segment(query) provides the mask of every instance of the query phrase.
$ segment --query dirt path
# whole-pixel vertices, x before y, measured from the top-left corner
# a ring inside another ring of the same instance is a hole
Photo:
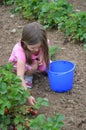
[[[56,59],[63,59],[73,61],[76,65],[75,76],[75,80],[73,90],[72,88],[71,92],[65,93],[56,93],[50,90],[49,84],[48,77],[41,75],[36,75],[34,78],[33,89],[32,87],[33,95],[36,97],[45,97],[49,99],[50,103],[51,104],[49,108],[41,108],[40,113],[43,113],[48,116],[53,114],[54,111],[58,113],[66,115],[65,116],[65,128],[64,126],[63,130],[86,130],[86,51],[83,50],[83,47],[76,44],[72,44],[68,43],[65,45],[63,45],[64,39],[64,37],[62,33],[54,30],[50,30],[52,31],[48,31],[48,35],[50,39],[52,44],[57,44],[60,49],[61,50],[57,52]],[[0,65],[7,63],[9,56],[11,52],[12,48],[16,42],[20,39],[21,35],[22,28],[27,22],[28,21],[24,20],[17,14],[13,17],[9,11],[10,9],[10,7],[6,7],[6,9],[4,6],[0,7]],[[76,6],[75,7],[81,10],[86,10],[86,1],[84,0],[76,0],[78,1],[72,0],[71,3],[72,3]]]

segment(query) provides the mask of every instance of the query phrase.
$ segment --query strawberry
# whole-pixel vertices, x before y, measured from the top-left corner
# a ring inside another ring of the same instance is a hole
[[[5,114],[7,115],[9,112],[8,108],[5,108],[4,113]]]
[[[31,110],[31,114],[34,115],[38,115],[38,111],[36,110]]]
[[[30,108],[29,107],[27,111],[30,113],[32,109]]]
[[[14,129],[15,130],[17,130],[16,126]]]

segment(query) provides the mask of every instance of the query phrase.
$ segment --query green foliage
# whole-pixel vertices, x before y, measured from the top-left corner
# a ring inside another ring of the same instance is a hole
[[[19,77],[17,76],[16,75],[13,71],[12,73],[13,69],[13,65],[10,63],[9,63],[4,66],[0,67],[0,105],[2,109],[0,109],[0,114],[3,115],[4,113],[4,108],[6,107],[10,109],[10,108],[13,109],[14,109],[15,106],[24,104],[26,99],[28,96],[28,95],[30,96],[29,92],[25,91],[23,87],[21,85],[21,81]]]
[[[30,126],[31,130],[59,130],[64,126],[63,119],[64,121],[64,116],[62,115],[56,114],[53,116],[51,116],[47,118],[42,114],[38,115],[35,119],[31,119],[30,122]]]
[[[11,11],[13,13],[17,12],[21,13],[21,15],[25,18],[29,20],[37,20],[44,25],[45,28],[51,28],[56,27],[58,29],[62,30],[66,35],[66,37],[70,37],[70,39],[72,39],[76,41],[79,41],[86,42],[86,12],[82,11],[78,12],[75,12],[74,9],[73,5],[68,3],[67,0],[54,0],[53,2],[49,2],[49,0],[17,0],[7,0],[7,4],[10,5],[10,4],[14,4],[14,6]]]
[[[38,18],[40,22],[46,26],[47,28],[58,27],[58,24],[65,21],[63,20],[66,18],[67,18],[71,11],[72,13],[73,9],[72,5],[71,5],[65,0],[57,0],[54,2],[48,2],[46,3],[45,1],[41,8],[40,14]]]
[[[33,106],[34,107],[25,105],[26,101],[26,97],[27,99],[30,95],[30,90],[25,91],[23,87],[22,85],[21,87],[21,81],[19,77],[15,75],[13,68],[13,64],[11,63],[9,63],[5,65],[0,67],[0,129],[3,130],[8,130],[10,125],[14,125],[16,127],[12,129],[23,130],[28,130],[30,126],[30,121],[31,123],[31,129],[33,129],[34,125],[37,125],[39,124],[39,127],[43,122],[44,122],[40,114],[37,118],[33,117],[36,116],[38,114],[37,109],[38,109],[42,106],[48,106],[49,104],[49,103],[48,99],[44,98],[44,99],[39,97],[39,98],[36,99],[36,104]],[[48,125],[44,123],[45,126],[40,126],[44,128],[42,129],[46,128],[46,130],[50,130],[50,126],[51,128],[51,129],[57,126],[58,126],[59,129],[62,124],[62,122],[59,122],[59,119],[57,123],[56,121],[57,117],[57,114],[56,117],[51,117],[47,119]],[[33,125],[33,123],[34,123],[36,124]],[[42,115],[43,117],[45,116],[43,115]],[[53,119],[52,120],[52,121],[49,120]],[[37,129],[38,127],[38,126],[36,127]],[[42,119],[41,121],[39,120]],[[52,126],[51,124],[52,122]],[[53,130],[55,130],[54,128]],[[55,123],[56,122],[56,125]]]
[[[5,65],[0,67],[0,128],[2,128],[2,130],[7,130],[8,125],[10,125],[10,123],[14,123],[14,119],[15,120],[17,119],[17,115],[21,116],[22,117],[22,115],[18,113],[20,112],[19,108],[26,102],[26,98],[30,96],[29,91],[25,91],[23,87],[21,85],[21,81],[19,77],[17,76],[16,75],[13,71],[13,65],[10,63],[9,63]],[[24,118],[21,118],[22,119],[18,121],[22,122],[24,121]],[[12,121],[11,119],[12,117]]]
[[[55,45],[53,45],[49,47],[49,52],[51,60],[55,60],[55,55],[57,52],[57,51],[61,50]]]
[[[73,6],[70,4],[65,0],[56,0],[53,2],[49,2],[49,0],[24,0],[25,1],[19,0],[8,0],[7,4],[11,4],[14,3],[14,8],[10,11],[13,13],[17,12],[21,12],[22,15],[26,18],[31,20],[36,19],[37,19],[45,25],[47,25],[49,27],[57,26],[58,24],[57,20],[58,21],[59,21],[61,16],[63,17],[67,16],[66,17],[71,13],[69,12],[73,11]]]
[[[35,110],[36,109],[39,109],[41,105],[42,106],[49,106],[49,102],[47,98],[43,98],[45,99],[39,97],[39,99],[38,97],[36,101],[38,102],[34,105]]]
[[[30,95],[30,90],[25,91],[23,87],[22,85],[21,87],[21,81],[19,77],[17,76],[16,75],[13,71],[13,64],[11,63],[9,63],[5,65],[0,67],[0,128],[3,128],[3,130],[7,130],[7,129],[10,124],[14,124],[17,125],[18,129],[19,130],[20,130],[21,127],[23,129],[25,126],[26,128],[26,117],[22,114],[25,113],[27,110],[27,106],[24,105],[26,101],[26,97],[27,99]],[[35,109],[39,109],[41,105],[46,106],[48,106],[48,100],[40,98],[39,99],[38,97],[37,102],[34,107]],[[29,120],[28,121],[29,123]],[[23,125],[20,125],[21,124]]]
[[[65,20],[64,26],[62,28],[65,33],[66,36],[70,36],[72,40],[73,39],[76,41],[82,41],[86,42],[86,13],[84,12],[76,12],[78,13],[73,14],[75,13],[71,13],[69,17],[69,20],[68,18],[66,22]]]

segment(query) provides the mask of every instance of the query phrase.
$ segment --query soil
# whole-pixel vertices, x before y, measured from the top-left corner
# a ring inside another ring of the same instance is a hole
[[[73,88],[70,92],[61,93],[57,93],[53,92],[50,88],[48,77],[42,74],[37,74],[34,76],[33,87],[32,89],[33,95],[35,98],[39,97],[43,97],[48,98],[50,102],[50,106],[46,108],[47,107],[43,107],[40,109],[40,113],[42,113],[46,115],[47,116],[53,115],[54,112],[65,115],[64,126],[65,127],[61,129],[64,130],[86,130],[86,51],[83,50],[83,46],[80,44],[75,44],[71,41],[69,42],[67,41],[65,45],[64,42],[64,34],[56,30],[52,29],[53,30],[48,30],[47,33],[52,45],[55,44],[60,48],[59,52],[58,50],[55,59],[57,60],[62,59],[71,61],[75,63],[76,65],[74,81]],[[23,27],[28,21],[23,19],[19,14],[11,15],[10,10],[11,7],[7,6],[6,8],[4,5],[0,7],[0,65],[7,63],[9,57],[11,52],[14,45],[21,37],[21,32]],[[86,0],[69,0],[75,7],[75,9],[86,11]]]

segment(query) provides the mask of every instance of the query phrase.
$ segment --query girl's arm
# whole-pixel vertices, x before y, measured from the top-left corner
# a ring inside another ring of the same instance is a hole
[[[24,89],[27,90],[27,86],[24,80],[25,67],[25,63],[21,62],[23,61],[18,60],[17,63],[17,75],[21,77],[20,78],[22,82],[22,86],[24,86]],[[36,102],[34,97],[33,96],[29,96],[31,97],[27,98],[27,101],[32,105],[34,105]]]
[[[25,63],[21,62],[23,61],[18,60],[17,63],[17,74],[20,78],[22,82],[22,86],[23,86],[25,90],[27,90],[27,86],[24,80],[25,67]]]

